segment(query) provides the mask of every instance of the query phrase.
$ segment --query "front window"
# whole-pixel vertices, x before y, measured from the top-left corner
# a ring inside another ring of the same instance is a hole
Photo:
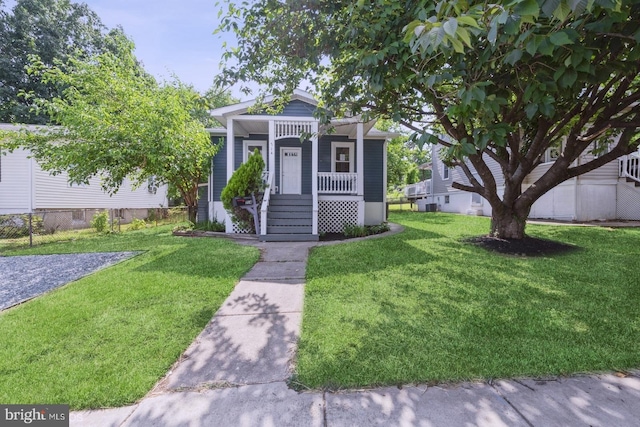
[[[353,162],[354,143],[350,142],[332,142],[332,172],[345,173],[350,173],[354,171]]]
[[[250,155],[252,155],[256,149],[260,152],[266,164],[267,159],[266,157],[267,145],[267,141],[249,141],[245,140],[243,143],[243,162],[247,161]]]

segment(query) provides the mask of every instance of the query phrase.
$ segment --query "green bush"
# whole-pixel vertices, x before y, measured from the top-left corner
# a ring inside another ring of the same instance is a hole
[[[29,234],[29,214],[23,214],[21,215],[0,215],[0,238],[14,238],[28,236]],[[31,220],[31,226],[33,234],[43,234],[45,230],[43,220],[40,216],[33,214]]]
[[[98,233],[103,233],[107,231],[109,226],[109,216],[107,211],[101,211],[103,212],[96,213],[93,217],[90,224]]]
[[[232,202],[233,198],[253,195],[256,197],[256,203],[260,204],[262,200],[261,192],[264,191],[264,184],[262,179],[262,175],[265,165],[264,161],[259,151],[256,149],[246,162],[241,165],[233,174],[227,185],[223,190],[221,194],[221,198],[224,208],[232,215],[232,220],[242,228],[246,228],[252,230],[255,234],[253,215],[246,210],[232,206]]]
[[[352,238],[359,237],[363,237],[368,235],[368,232],[366,227],[352,224],[346,224],[344,225],[343,234],[347,237]]]
[[[198,230],[207,231],[220,232],[224,232],[226,228],[224,223],[219,222],[215,219],[212,221],[208,221],[199,222],[195,224],[194,229]]]
[[[146,228],[146,223],[144,220],[136,218],[133,218],[133,219],[129,226],[129,230],[137,230]]]
[[[370,235],[380,234],[390,230],[389,224],[385,223],[380,224],[368,226],[363,226],[348,224],[344,225],[343,233],[345,236],[350,238],[363,237]]]

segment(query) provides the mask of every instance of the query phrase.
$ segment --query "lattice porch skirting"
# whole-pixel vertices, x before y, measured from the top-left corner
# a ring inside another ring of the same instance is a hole
[[[354,225],[358,224],[358,205],[360,202],[352,200],[320,200],[318,206],[318,230],[322,233],[341,233],[344,229],[344,224]]]

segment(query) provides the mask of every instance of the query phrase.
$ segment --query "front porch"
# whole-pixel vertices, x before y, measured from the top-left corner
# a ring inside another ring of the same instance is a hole
[[[274,239],[288,240],[317,239],[322,232],[342,232],[345,224],[360,225],[380,224],[386,220],[386,140],[397,135],[392,132],[382,132],[374,128],[375,120],[364,122],[358,117],[332,120],[330,125],[325,128],[313,117],[318,104],[309,93],[297,89],[278,114],[255,113],[256,100],[249,101],[212,110],[211,114],[223,127],[209,130],[212,136],[212,142],[220,144],[220,149],[213,159],[208,193],[209,207],[209,218],[224,221],[227,233],[242,233],[248,231],[238,229],[222,206],[220,193],[239,166],[258,150],[266,163],[264,178],[267,188],[260,207],[258,234],[263,240]],[[262,101],[266,105],[272,105],[274,97],[267,97]]]
[[[364,124],[354,120],[344,125],[351,129],[351,134],[330,136],[323,134],[316,120],[305,117],[285,117],[253,115],[240,115],[227,118],[227,141],[234,141],[234,149],[227,149],[227,181],[242,162],[246,160],[256,148],[262,155],[266,164],[265,179],[267,189],[260,210],[260,240],[317,240],[320,232],[340,232],[345,224],[362,224],[364,220]],[[241,232],[228,216],[226,222],[227,232]]]

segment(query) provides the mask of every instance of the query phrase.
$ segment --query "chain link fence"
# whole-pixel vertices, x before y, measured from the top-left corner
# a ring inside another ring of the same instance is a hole
[[[32,213],[0,215],[0,252],[7,249],[32,246],[45,243],[74,240],[78,238],[91,236],[106,232],[112,232],[116,233],[169,224],[185,222],[188,220],[188,210],[184,207],[168,208],[83,209],[47,210],[38,210]]]

